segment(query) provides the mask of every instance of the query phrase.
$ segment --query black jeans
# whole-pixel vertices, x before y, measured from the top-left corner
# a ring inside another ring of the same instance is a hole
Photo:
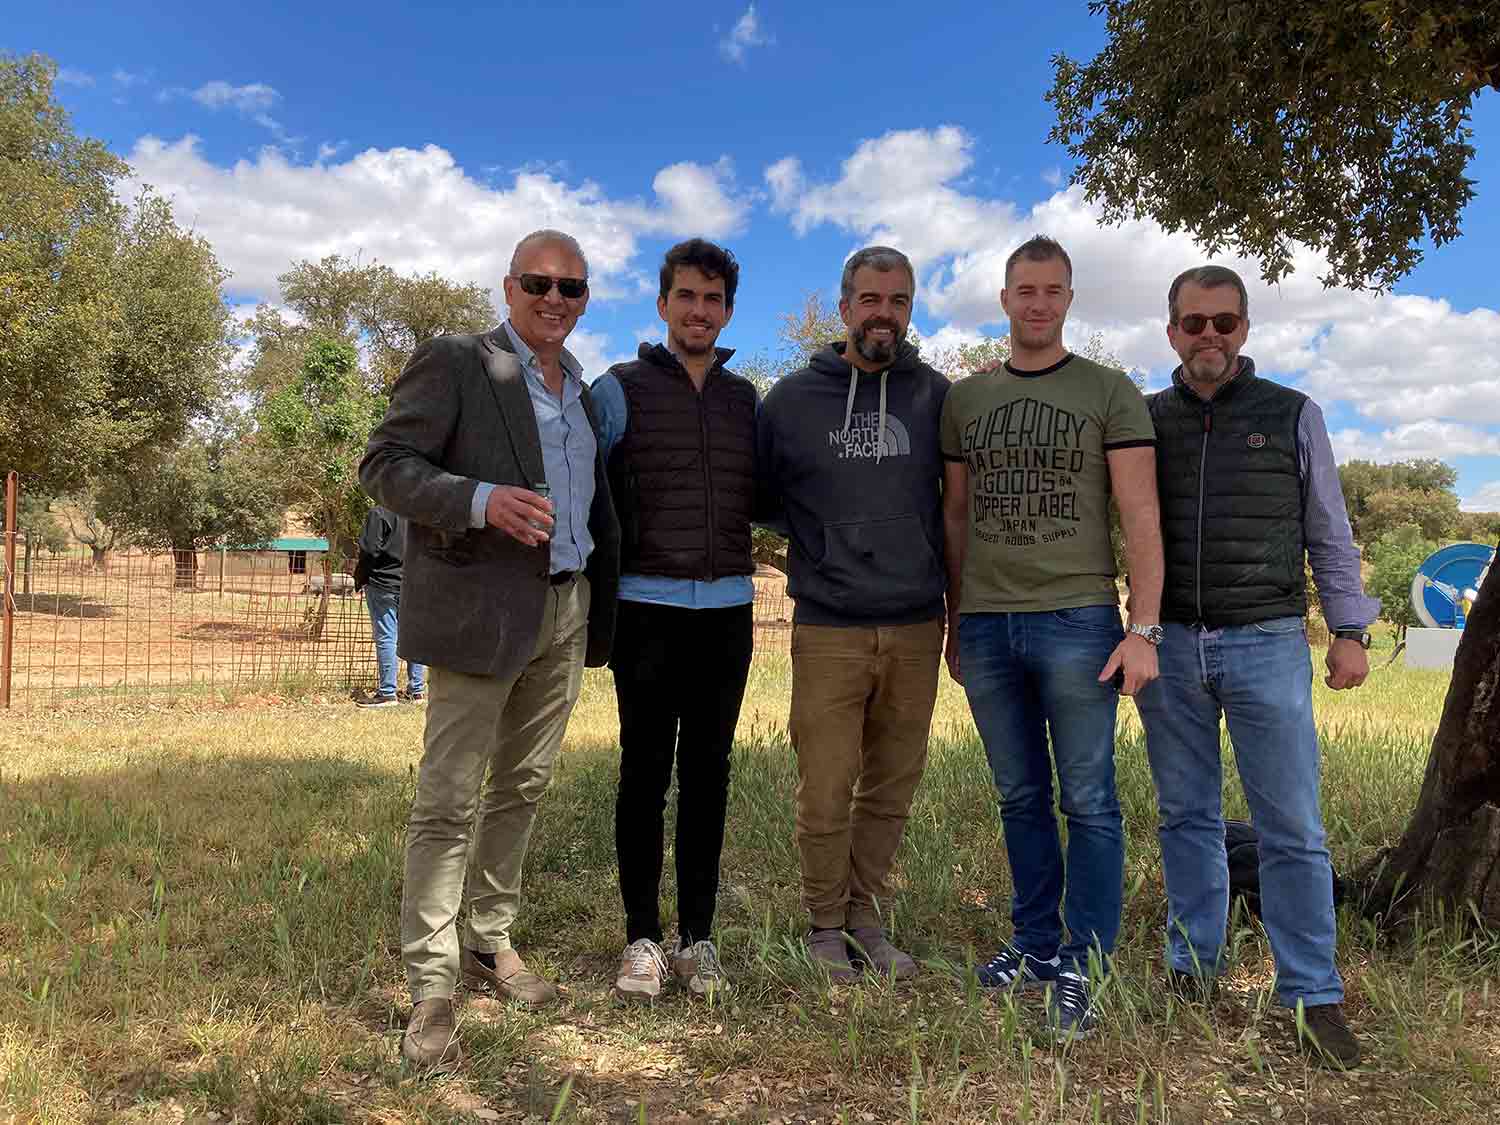
[[[621,762],[616,814],[616,842],[621,892],[626,914],[627,943],[644,938],[663,941],[659,902],[664,843],[664,812],[675,754],[679,792],[675,848],[680,936],[685,945],[710,937],[714,917],[729,787],[731,747],[747,680],[753,642],[753,606],[693,609],[620,601],[612,660],[620,722]]]

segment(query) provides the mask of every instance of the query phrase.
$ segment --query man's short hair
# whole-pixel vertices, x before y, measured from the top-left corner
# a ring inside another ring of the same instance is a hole
[[[1169,290],[1169,324],[1176,325],[1179,319],[1177,302],[1181,288],[1188,282],[1203,288],[1216,288],[1230,285],[1238,292],[1241,317],[1248,318],[1248,296],[1243,281],[1235,271],[1224,266],[1208,265],[1189,269],[1178,275],[1172,283]]]
[[[692,238],[676,245],[667,251],[660,272],[660,297],[666,301],[675,280],[676,269],[684,267],[697,268],[707,279],[723,279],[726,309],[733,309],[738,282],[740,267],[732,252],[702,238]]]
[[[883,273],[898,268],[904,269],[910,280],[914,296],[916,287],[914,270],[910,261],[905,254],[893,248],[884,246],[871,246],[859,250],[849,258],[844,267],[841,279],[841,300],[849,301],[854,291],[854,276],[859,269],[867,267]]]
[[[514,249],[509,268],[511,275],[517,275],[520,261],[526,251],[535,246],[542,245],[560,245],[576,256],[583,265],[585,280],[588,276],[588,265],[586,257],[578,241],[570,235],[554,229],[541,229],[528,234],[519,241]]]
[[[1008,256],[1005,266],[1005,285],[1009,286],[1010,278],[1014,265],[1023,259],[1034,262],[1043,262],[1051,260],[1061,260],[1066,268],[1070,287],[1072,279],[1072,269],[1070,257],[1059,242],[1045,235],[1037,234],[1021,245]]]

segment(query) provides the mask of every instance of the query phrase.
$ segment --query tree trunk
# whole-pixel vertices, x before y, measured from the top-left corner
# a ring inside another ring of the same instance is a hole
[[[1375,858],[1360,874],[1366,889],[1365,911],[1394,923],[1423,901],[1437,901],[1453,912],[1465,912],[1469,903],[1488,924],[1500,927],[1500,565],[1492,565],[1463,632],[1440,724],[1435,735],[1418,803],[1399,843]]]
[[[330,556],[326,551],[322,557],[323,584],[318,606],[310,631],[311,640],[318,643],[322,639],[329,614],[332,589],[332,569]]]
[[[174,561],[174,585],[179,589],[196,589],[197,559],[195,550],[174,548],[172,552]]]
[[[35,544],[32,537],[29,533],[25,541],[23,568],[23,596],[30,598],[32,592],[32,563],[35,550]]]

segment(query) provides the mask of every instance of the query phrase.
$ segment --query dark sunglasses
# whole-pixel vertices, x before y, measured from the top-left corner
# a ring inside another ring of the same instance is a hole
[[[588,283],[586,279],[574,278],[554,278],[547,275],[532,273],[524,273],[516,278],[524,292],[535,297],[541,297],[547,295],[555,284],[562,297],[575,300],[584,297],[588,291]]]
[[[1211,317],[1201,314],[1191,314],[1182,316],[1179,321],[1179,326],[1186,334],[1194,336],[1200,335],[1211,321],[1216,332],[1221,335],[1227,335],[1232,333],[1241,325],[1242,319],[1237,313],[1220,313]]]

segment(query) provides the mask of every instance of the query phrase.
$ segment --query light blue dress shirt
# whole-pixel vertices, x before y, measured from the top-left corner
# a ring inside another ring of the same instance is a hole
[[[583,571],[595,545],[587,524],[595,490],[595,461],[597,442],[582,403],[581,370],[564,356],[562,363],[564,373],[562,395],[556,397],[546,386],[543,369],[534,352],[513,329],[508,320],[503,325],[522,368],[538,427],[546,478],[555,521],[550,540],[550,572]],[[470,526],[477,528],[485,526],[485,507],[495,484],[481,482],[476,489],[471,505]]]
[[[750,576],[734,575],[711,581],[625,573],[621,575],[618,596],[621,600],[693,609],[725,608],[753,603],[754,587]],[[628,406],[622,386],[613,374],[605,373],[592,383],[590,389],[600,427],[599,440],[606,461],[623,437],[628,423]]]

